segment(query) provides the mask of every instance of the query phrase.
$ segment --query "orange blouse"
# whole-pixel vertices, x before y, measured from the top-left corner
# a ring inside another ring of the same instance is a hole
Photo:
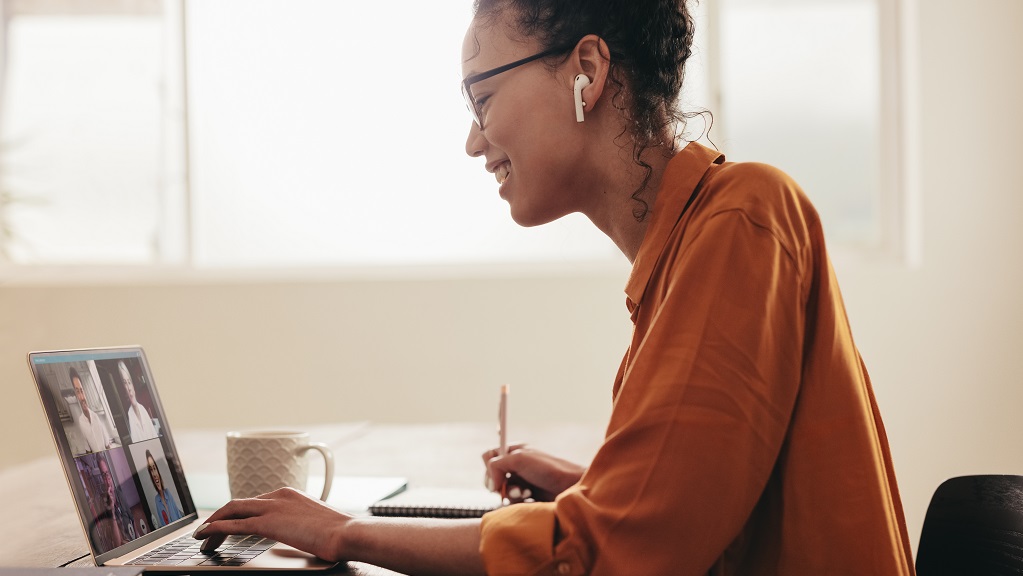
[[[482,521],[480,550],[489,574],[698,575],[762,575],[789,574],[912,575],[914,571],[905,522],[885,433],[866,371],[855,347],[816,211],[791,177],[771,167],[752,163],[725,163],[723,155],[692,142],[669,163],[625,293],[636,330],[614,386],[614,406],[604,442],[581,480],[551,503],[519,504],[488,513]],[[682,208],[696,194],[688,211]]]

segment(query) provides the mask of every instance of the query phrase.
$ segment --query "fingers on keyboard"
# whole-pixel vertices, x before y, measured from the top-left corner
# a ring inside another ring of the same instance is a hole
[[[218,536],[212,536],[204,540],[200,547],[200,551],[205,552],[209,552],[213,551],[221,545],[225,541],[225,536],[220,535]]]

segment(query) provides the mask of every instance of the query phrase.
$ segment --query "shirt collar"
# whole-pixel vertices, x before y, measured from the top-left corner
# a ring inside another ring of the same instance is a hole
[[[684,207],[706,172],[714,164],[724,163],[724,155],[695,142],[689,142],[683,150],[679,151],[666,167],[656,199],[650,223],[646,231],[625,289],[629,311],[634,313],[642,299],[657,262],[682,214]]]

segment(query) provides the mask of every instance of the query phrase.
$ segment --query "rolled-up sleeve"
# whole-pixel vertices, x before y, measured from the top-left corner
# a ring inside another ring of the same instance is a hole
[[[571,553],[559,554],[553,549],[556,538],[556,505],[552,503],[523,503],[496,510],[484,516],[482,523],[481,542],[488,574],[493,576],[533,574],[578,575],[585,574],[585,567],[581,559]]]

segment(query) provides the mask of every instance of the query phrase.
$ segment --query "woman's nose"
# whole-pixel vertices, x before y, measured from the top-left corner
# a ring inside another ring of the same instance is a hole
[[[487,141],[477,123],[472,121],[466,142],[465,149],[466,153],[471,157],[478,157],[484,155]]]

